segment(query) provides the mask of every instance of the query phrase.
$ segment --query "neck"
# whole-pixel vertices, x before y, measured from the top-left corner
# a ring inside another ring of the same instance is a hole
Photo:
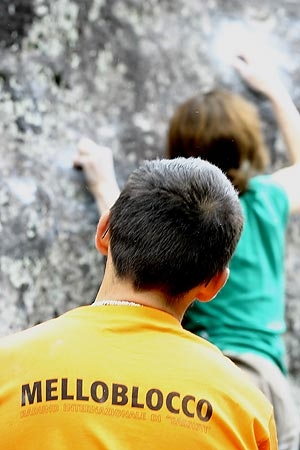
[[[167,312],[173,316],[179,321],[181,322],[184,312],[179,312],[179,308],[171,307],[167,302],[165,298],[161,293],[154,290],[139,291],[133,290],[130,283],[122,282],[115,285],[115,288],[106,289],[102,283],[93,305],[98,306],[107,304],[114,305],[120,305],[137,306],[137,305],[150,307]]]
[[[107,262],[103,279],[94,303],[95,306],[103,304],[105,301],[116,302],[128,302],[161,310],[173,316],[180,322],[181,321],[186,310],[195,298],[192,292],[173,303],[167,301],[166,296],[160,291],[155,289],[139,291],[136,290],[130,281],[118,278],[115,273],[112,263],[110,254],[108,254]]]
[[[174,316],[180,323],[187,306],[184,301],[176,302],[173,304],[168,303],[164,294],[157,290],[151,290],[139,291],[135,290],[131,283],[125,280],[121,280],[112,275],[106,268],[103,280],[93,305],[102,305],[107,302],[118,304],[124,304],[128,303],[151,307],[160,310],[164,311]]]

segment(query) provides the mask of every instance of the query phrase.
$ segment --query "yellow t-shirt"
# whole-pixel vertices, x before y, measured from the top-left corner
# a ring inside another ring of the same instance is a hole
[[[75,309],[53,320],[0,340],[0,447],[6,450],[51,450],[78,449],[143,450],[150,449],[185,450],[278,449],[272,407],[264,397],[216,347],[184,330],[174,317],[164,312],[148,307],[111,306],[88,306]]]

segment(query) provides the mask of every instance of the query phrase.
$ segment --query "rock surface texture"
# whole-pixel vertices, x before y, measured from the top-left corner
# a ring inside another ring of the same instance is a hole
[[[296,103],[300,107],[300,37],[299,32],[300,10],[297,0],[274,0],[245,2],[241,0],[146,0],[1,0],[0,5],[0,116],[1,142],[0,177],[0,230],[1,236],[0,265],[0,335],[11,333],[56,316],[75,306],[91,303],[95,297],[103,271],[104,262],[94,248],[94,234],[98,216],[96,206],[86,187],[83,173],[71,167],[79,137],[85,135],[113,148],[120,185],[124,182],[130,172],[141,160],[163,155],[167,122],[174,108],[179,102],[198,91],[219,85],[231,88],[256,102],[260,109],[267,141],[271,150],[272,167],[278,167],[285,163],[284,149],[268,104],[247,90],[229,65],[233,46],[243,38],[259,39],[271,49]],[[300,406],[300,246],[299,218],[293,218],[288,229],[286,308],[288,330],[286,336],[290,372]]]

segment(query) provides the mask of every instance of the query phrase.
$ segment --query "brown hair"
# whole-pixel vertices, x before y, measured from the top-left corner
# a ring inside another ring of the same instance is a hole
[[[190,98],[178,107],[170,121],[167,139],[167,151],[169,159],[180,156],[187,157],[200,157],[216,165],[226,174],[241,195],[247,188],[249,178],[255,174],[264,170],[268,161],[268,157],[262,133],[258,112],[252,104],[238,95],[225,90],[214,90],[208,93]]]

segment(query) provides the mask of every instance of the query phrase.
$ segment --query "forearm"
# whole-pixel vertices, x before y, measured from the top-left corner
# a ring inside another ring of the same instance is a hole
[[[95,199],[100,216],[106,212],[107,210],[111,208],[117,199],[120,193],[120,189],[119,188],[116,180],[113,180],[111,183],[105,186],[97,186],[91,187],[91,191]]]
[[[112,150],[108,147],[100,146],[90,139],[83,137],[78,144],[78,153],[75,157],[73,163],[75,167],[80,167],[84,170],[87,181],[88,187],[96,202],[100,215],[104,214],[114,203],[118,197],[120,192],[116,177]]]
[[[272,105],[277,122],[285,142],[288,156],[292,165],[300,161],[300,116],[287,90],[278,77],[277,71],[269,63],[267,59],[255,51],[254,53],[250,52],[246,54],[242,54],[233,61],[234,66],[248,86],[258,92],[262,93],[265,97],[269,99]]]
[[[272,105],[276,120],[286,145],[287,153],[290,163],[293,164],[300,162],[300,115],[288,92],[284,86],[280,85],[277,89],[270,93],[268,97]]]
[[[299,113],[287,91],[286,91],[284,87],[282,91],[277,91],[276,94],[270,97],[269,98],[272,103],[274,112],[280,129],[286,144],[286,147],[290,163],[287,167],[277,171],[272,174],[273,180],[280,184],[286,192],[289,200],[290,213],[298,213],[300,210],[300,192],[299,188],[300,172],[300,117]]]

